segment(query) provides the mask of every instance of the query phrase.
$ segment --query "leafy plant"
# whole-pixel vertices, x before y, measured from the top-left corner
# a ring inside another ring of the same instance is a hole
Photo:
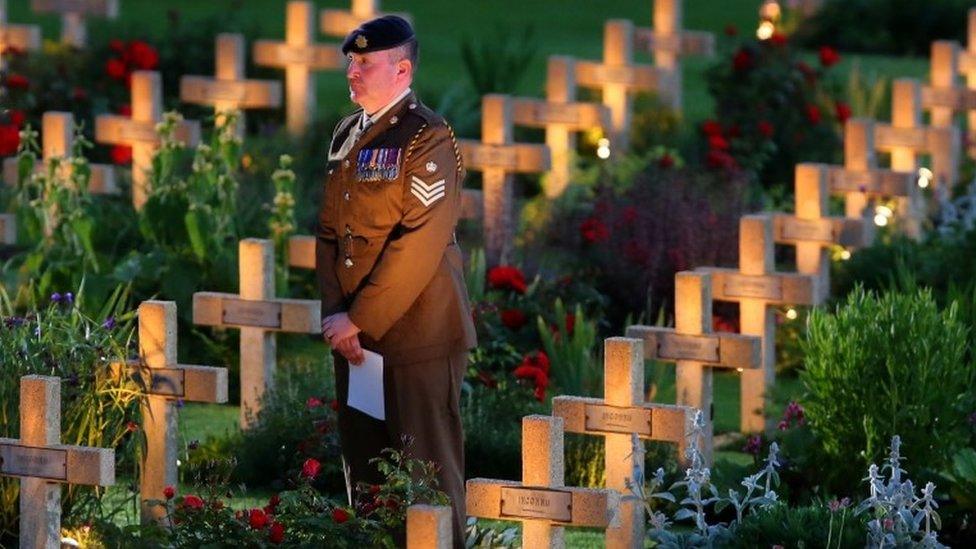
[[[590,321],[585,317],[581,306],[577,305],[573,314],[573,326],[570,330],[566,322],[557,323],[555,331],[541,316],[537,318],[537,325],[544,350],[552,363],[551,378],[560,391],[566,394],[578,396],[594,396],[602,393],[603,383],[603,363],[594,356],[598,341],[595,322]],[[557,299],[553,308],[557,319],[567,318],[565,307],[560,299]]]
[[[945,467],[954,453],[970,440],[966,419],[971,391],[976,381],[976,369],[967,355],[967,327],[960,322],[958,306],[953,303],[941,312],[927,289],[907,294],[889,292],[879,295],[856,288],[833,313],[815,309],[810,316],[807,337],[802,344],[806,366],[801,376],[808,395],[804,399],[806,416],[814,432],[822,442],[827,462],[822,464],[825,479],[833,479],[836,486],[849,486],[859,475],[858,470],[875,460],[889,438],[898,432],[910,449],[910,460],[936,470]],[[864,449],[852,457],[851,447]]]

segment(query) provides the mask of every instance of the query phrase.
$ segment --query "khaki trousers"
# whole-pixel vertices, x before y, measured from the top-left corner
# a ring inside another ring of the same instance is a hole
[[[382,484],[384,479],[369,460],[379,456],[383,448],[403,449],[403,436],[413,439],[408,451],[410,457],[435,463],[438,467],[437,480],[440,488],[450,498],[453,509],[453,544],[457,549],[464,546],[465,507],[463,435],[459,408],[461,385],[467,366],[468,352],[462,352],[451,356],[433,360],[408,364],[384,364],[384,389],[386,421],[380,421],[346,405],[348,393],[349,365],[341,355],[333,353],[338,404],[338,427],[350,506],[355,502],[356,488],[358,483]]]

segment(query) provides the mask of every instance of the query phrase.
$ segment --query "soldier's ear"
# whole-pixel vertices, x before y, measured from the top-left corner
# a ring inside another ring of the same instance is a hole
[[[408,59],[405,58],[398,61],[396,65],[397,69],[397,74],[409,77],[412,76],[413,68],[412,62]]]

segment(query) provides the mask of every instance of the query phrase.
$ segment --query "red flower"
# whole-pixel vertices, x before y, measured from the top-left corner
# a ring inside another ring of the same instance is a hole
[[[250,510],[248,518],[250,527],[253,529],[258,530],[265,528],[269,521],[268,517],[263,510],[254,508]]]
[[[280,496],[277,494],[273,494],[269,499],[268,505],[264,509],[265,513],[272,514],[276,511],[277,507],[280,503]]]
[[[110,152],[110,156],[114,164],[119,165],[126,165],[132,162],[133,155],[131,146],[121,145],[114,145]]]
[[[732,37],[737,36],[739,31],[737,27],[733,24],[727,24],[724,28],[725,35]]]
[[[349,513],[345,510],[340,508],[335,508],[332,512],[332,518],[335,523],[340,524],[344,523],[348,521],[350,517]]]
[[[198,510],[204,508],[204,501],[199,497],[195,495],[188,495],[183,498],[182,506],[192,509]]]
[[[165,499],[169,500],[173,498],[175,495],[175,488],[172,486],[166,486],[163,491],[163,496],[164,494]]]
[[[150,70],[154,69],[158,66],[159,58],[157,50],[145,42],[141,41],[132,41],[129,45],[128,51],[129,57],[136,68],[144,70]]]
[[[838,121],[843,125],[852,115],[852,110],[850,106],[843,102],[837,102],[835,106],[835,113]]]
[[[788,38],[783,34],[777,31],[773,33],[769,40],[770,43],[775,46],[783,46],[787,44]]]
[[[132,111],[131,104],[123,104],[117,108],[117,113],[123,116],[132,116]]]
[[[708,143],[710,148],[716,150],[720,150],[724,151],[729,149],[729,143],[725,138],[720,135],[712,135],[708,137]]]
[[[757,128],[759,132],[764,138],[768,139],[772,137],[774,133],[774,126],[769,122],[764,120],[759,122]]]
[[[20,143],[19,130],[16,125],[0,125],[0,156],[7,156],[15,154],[17,151]]]
[[[830,67],[836,64],[840,61],[840,55],[834,48],[827,46],[821,46],[819,49],[819,59],[822,66],[826,67]]]
[[[338,411],[339,407],[339,403],[337,399],[333,399],[331,403],[330,404],[330,408],[334,411]]]
[[[120,54],[124,53],[125,48],[124,41],[117,39],[112,39],[109,43],[109,49],[115,52]]]
[[[133,432],[138,431],[139,427],[137,423],[131,420],[126,423],[126,430],[129,432]]]
[[[565,316],[565,327],[568,334],[573,334],[575,327],[575,323],[576,319],[575,314],[571,313],[567,313]]]
[[[15,109],[11,109],[8,114],[10,123],[18,127],[20,127],[24,124],[26,117],[23,111]]]
[[[269,532],[269,541],[274,544],[279,544],[284,541],[285,527],[280,522],[275,521],[271,525]]]
[[[16,89],[25,90],[29,88],[30,82],[28,78],[22,75],[15,73],[9,73],[4,80],[4,85],[8,88],[12,90]]]
[[[487,274],[489,286],[495,289],[509,289],[521,294],[526,293],[527,287],[523,273],[518,268],[509,266],[497,266],[489,270]]]
[[[710,136],[717,135],[721,135],[723,131],[721,125],[717,121],[711,120],[706,120],[702,125],[702,131],[705,135]]]
[[[123,61],[117,58],[112,58],[106,61],[105,68],[106,75],[115,80],[121,80],[125,79],[128,71],[127,67]]]
[[[83,88],[77,86],[73,88],[71,96],[73,101],[85,101],[88,97],[88,92]]]
[[[821,114],[819,109],[816,105],[812,104],[808,104],[805,109],[805,113],[807,118],[811,124],[816,125],[820,123],[821,119]]]
[[[706,165],[712,169],[724,169],[729,170],[736,167],[736,163],[733,157],[727,153],[723,151],[713,149],[708,152],[706,156]]]
[[[675,162],[673,157],[669,153],[665,153],[658,159],[658,166],[663,169],[667,169],[673,167]]]
[[[747,49],[739,49],[733,57],[733,69],[737,72],[743,72],[752,68],[753,64],[753,56]]]
[[[522,364],[537,368],[548,374],[550,370],[550,361],[546,353],[540,349],[534,352],[524,356]]]
[[[527,318],[524,312],[519,309],[508,309],[501,311],[500,316],[503,325],[512,330],[516,331],[523,327],[527,322]]]
[[[319,474],[321,466],[320,462],[313,458],[309,458],[303,463],[301,475],[306,478],[313,479]]]
[[[602,221],[594,217],[589,217],[582,222],[579,229],[582,237],[587,243],[597,243],[609,239],[609,229]]]
[[[319,398],[312,396],[307,399],[306,404],[307,409],[311,409],[319,407],[323,405],[323,402]]]
[[[737,325],[737,321],[734,319],[728,319],[719,315],[714,315],[712,321],[712,328],[713,332],[739,333],[739,329]]]

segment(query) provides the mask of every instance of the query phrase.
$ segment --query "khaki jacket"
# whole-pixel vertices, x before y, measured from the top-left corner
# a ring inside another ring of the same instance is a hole
[[[321,292],[323,317],[345,310],[359,329],[362,347],[383,354],[386,364],[409,363],[444,357],[475,347],[476,338],[463,276],[463,260],[453,233],[461,210],[461,192],[464,170],[453,131],[444,119],[418,101],[412,92],[366,129],[343,158],[337,154],[361,118],[361,109],[340,121],[332,137],[326,185],[317,227],[316,268]]]

